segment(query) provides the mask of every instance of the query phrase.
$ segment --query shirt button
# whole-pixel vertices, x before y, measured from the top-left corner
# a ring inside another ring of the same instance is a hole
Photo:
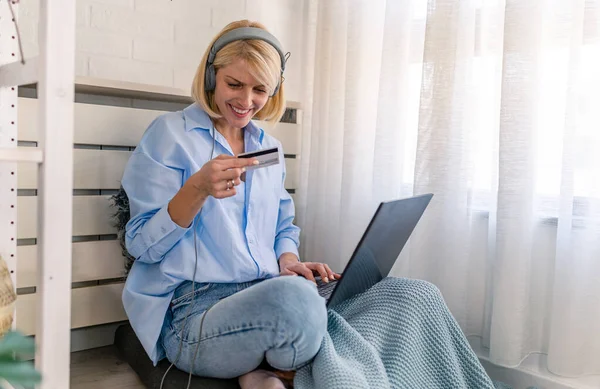
[[[254,243],[254,240],[253,239],[249,239],[249,243],[252,244]]]

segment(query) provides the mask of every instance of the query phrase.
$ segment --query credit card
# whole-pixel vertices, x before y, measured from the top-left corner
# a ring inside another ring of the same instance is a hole
[[[280,156],[279,151],[277,147],[267,149],[259,150],[240,154],[236,157],[241,158],[254,158],[259,161],[259,165],[248,166],[246,170],[249,170],[271,166],[280,163]]]

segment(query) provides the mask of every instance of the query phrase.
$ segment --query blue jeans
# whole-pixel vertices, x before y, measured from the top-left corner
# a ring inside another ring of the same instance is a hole
[[[320,297],[314,284],[299,276],[285,276],[261,281],[238,284],[196,283],[193,302],[192,297],[192,282],[186,282],[177,288],[163,326],[161,337],[168,360],[181,370],[201,376],[220,378],[234,378],[256,369],[265,359],[274,368],[282,370],[295,370],[311,361],[318,351],[327,329],[327,314],[324,299]],[[201,320],[205,316],[201,334],[199,334]]]

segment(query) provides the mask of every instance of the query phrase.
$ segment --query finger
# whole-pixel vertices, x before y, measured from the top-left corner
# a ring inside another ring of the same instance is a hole
[[[280,272],[280,275],[285,276],[297,276],[298,274],[286,268],[286,269]]]
[[[221,165],[229,163],[226,161],[231,161],[237,159],[237,157],[226,154],[221,154],[211,160],[209,161],[214,163],[217,165]]]
[[[301,273],[298,269],[294,268],[297,266],[288,266],[281,272],[285,272],[288,274],[301,275]]]
[[[219,181],[214,184],[213,185],[214,190],[217,191],[229,191],[241,183],[241,181],[238,177],[234,179],[230,179],[224,180]]]
[[[232,180],[222,180],[213,184],[213,191],[217,192],[226,191],[230,191],[234,186],[236,186],[231,183]]]
[[[328,283],[330,279],[329,278],[329,274],[326,270],[323,264],[319,263],[311,263],[309,266],[307,263],[307,267],[312,270],[318,272],[318,273],[323,281],[323,282]]]
[[[239,179],[244,172],[245,172],[245,168],[234,168],[224,171],[220,172],[215,175],[216,179],[216,181],[227,180],[232,180]]]
[[[227,169],[247,167],[248,166],[258,165],[259,161],[255,158],[234,158],[230,159],[226,159],[218,162],[222,165],[223,169],[223,170]]]
[[[216,191],[213,195],[214,198],[221,199],[230,197],[235,196],[237,192],[236,191],[235,187],[228,190],[220,190]]]
[[[225,154],[221,154],[214,158],[214,160],[220,160],[235,159],[236,157]]]
[[[335,274],[327,264],[323,264],[329,276],[330,280],[335,280],[336,276],[336,272]]]
[[[289,268],[287,268],[294,271],[300,275],[311,281],[316,284],[316,281],[313,275],[311,270],[303,264],[298,264],[294,266]]]

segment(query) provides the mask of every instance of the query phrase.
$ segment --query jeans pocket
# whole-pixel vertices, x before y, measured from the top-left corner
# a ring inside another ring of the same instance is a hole
[[[200,295],[207,292],[211,288],[213,284],[211,283],[196,283],[191,291],[183,295],[172,300],[170,306],[173,313],[174,314],[182,308],[189,306],[192,302],[194,300]]]

